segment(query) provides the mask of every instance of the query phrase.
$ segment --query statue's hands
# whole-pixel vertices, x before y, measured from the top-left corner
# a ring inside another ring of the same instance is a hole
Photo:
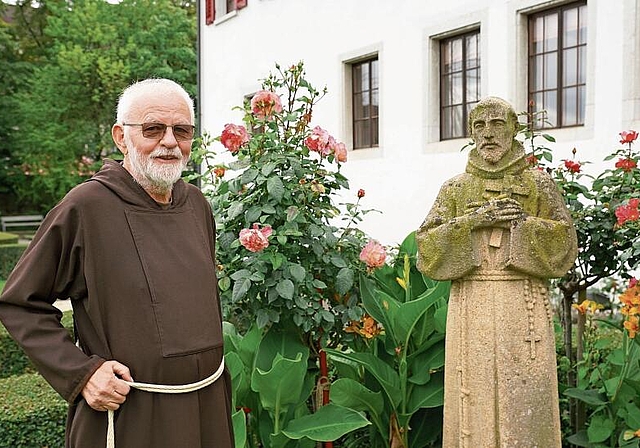
[[[485,202],[473,202],[468,204],[464,215],[471,221],[474,227],[496,227],[509,228],[512,221],[522,218],[525,214],[521,205],[515,199],[503,197],[498,197]]]
[[[128,367],[116,361],[106,361],[98,368],[90,378],[84,387],[81,393],[90,407],[98,411],[117,410],[126,399],[127,394],[130,392],[130,387],[125,381],[133,381]]]

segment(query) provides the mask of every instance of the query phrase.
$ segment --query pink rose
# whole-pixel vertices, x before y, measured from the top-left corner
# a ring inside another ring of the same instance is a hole
[[[305,140],[305,145],[311,150],[319,153],[325,156],[331,153],[330,145],[331,143],[335,144],[335,140],[331,137],[327,131],[322,129],[319,125],[313,128],[312,132]]]
[[[236,153],[242,145],[249,141],[249,137],[246,129],[243,125],[226,124],[220,138],[222,145],[226,148],[232,153]]]
[[[386,251],[384,247],[378,241],[374,240],[370,240],[364,247],[361,252],[359,256],[360,260],[364,262],[369,268],[377,268],[383,266],[386,258]]]
[[[346,146],[344,143],[340,142],[341,143],[336,143],[332,148],[336,158],[339,162],[346,162],[347,160],[347,151]]]
[[[272,233],[272,227],[266,224],[261,230],[258,223],[254,223],[252,229],[242,229],[239,234],[239,241],[246,249],[252,252],[259,252],[269,246],[268,238]]]
[[[255,94],[251,100],[251,110],[256,117],[261,119],[270,118],[275,113],[280,113],[283,109],[280,98],[276,93],[266,90],[261,90]]]

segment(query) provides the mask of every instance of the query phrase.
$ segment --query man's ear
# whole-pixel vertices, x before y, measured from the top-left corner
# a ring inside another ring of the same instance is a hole
[[[121,124],[117,123],[112,126],[111,132],[113,140],[116,145],[122,153],[122,154],[126,156],[128,152],[128,149],[125,143],[124,134],[124,128]]]

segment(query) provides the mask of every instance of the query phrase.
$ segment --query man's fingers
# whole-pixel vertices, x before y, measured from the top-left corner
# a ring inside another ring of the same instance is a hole
[[[110,361],[113,363],[112,366],[113,372],[120,376],[124,380],[132,382],[134,380],[133,379],[130,374],[130,371],[128,367],[116,361]]]

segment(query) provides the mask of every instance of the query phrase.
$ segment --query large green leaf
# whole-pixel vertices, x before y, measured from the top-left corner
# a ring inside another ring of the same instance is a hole
[[[381,291],[375,287],[375,283],[370,279],[361,274],[360,277],[360,289],[362,297],[363,305],[368,314],[374,318],[378,322],[382,324],[385,329],[386,334],[395,341],[397,340],[394,333],[394,329],[392,323],[392,313],[390,310],[399,308],[399,302],[389,295]]]
[[[249,290],[251,286],[251,281],[248,277],[244,279],[238,280],[234,282],[231,301],[235,303],[240,300],[246,295]]]
[[[241,409],[232,415],[232,420],[233,430],[235,442],[235,448],[245,448],[247,439],[246,418],[245,412]]]
[[[576,398],[590,405],[596,406],[603,405],[607,404],[608,402],[605,394],[601,393],[596,390],[584,390],[576,388],[569,388],[564,391],[564,394],[570,397]]]
[[[378,416],[383,412],[384,400],[380,392],[373,392],[359,382],[349,378],[341,378],[332,383],[331,388],[331,401],[338,405],[350,408],[357,411],[367,411],[376,416]]]
[[[427,292],[418,298],[399,305],[399,309],[389,308],[389,314],[391,315],[393,328],[397,343],[404,346],[415,326],[429,308],[435,304],[440,297],[430,292]]]
[[[431,349],[421,353],[415,357],[408,360],[409,366],[409,371],[413,374],[408,380],[415,384],[426,384],[430,378],[430,371],[444,366],[445,358],[445,345],[443,340],[441,342],[433,346]]]
[[[412,414],[420,408],[431,408],[441,406],[444,404],[444,380],[442,371],[431,375],[430,381],[424,385],[416,385],[411,388],[411,392],[407,404],[407,413]]]
[[[326,349],[327,354],[332,358],[340,360],[347,360],[356,361],[374,376],[384,390],[389,400],[392,404],[396,409],[402,401],[400,379],[398,374],[394,369],[379,358],[369,353],[347,353],[332,349]]]
[[[321,407],[313,414],[309,415],[290,421],[283,433],[287,436],[293,439],[300,439],[305,437],[315,441],[333,441],[348,433],[371,424],[364,415],[356,411],[334,404],[331,404]]]
[[[251,387],[255,392],[259,393],[261,405],[266,409],[275,412],[285,412],[287,405],[297,404],[299,399],[304,382],[307,366],[306,359],[303,359],[302,353],[298,353],[296,359],[291,359],[283,358],[281,354],[277,354],[274,360],[272,368],[268,371],[264,371],[257,369],[253,374],[251,380]]]
[[[589,442],[604,442],[610,438],[615,428],[615,424],[610,418],[600,415],[596,415],[591,418],[587,431]]]
[[[242,396],[247,390],[249,385],[248,380],[245,376],[245,369],[241,359],[236,352],[232,352],[225,355],[225,364],[229,371],[232,387],[232,406],[235,407],[238,402],[238,397]]]
[[[277,354],[281,354],[284,358],[295,359],[300,352],[305,362],[309,356],[309,350],[301,341],[296,332],[290,330],[286,323],[277,327],[273,327],[263,336],[256,353],[255,363],[255,367],[265,371],[270,369]]]

